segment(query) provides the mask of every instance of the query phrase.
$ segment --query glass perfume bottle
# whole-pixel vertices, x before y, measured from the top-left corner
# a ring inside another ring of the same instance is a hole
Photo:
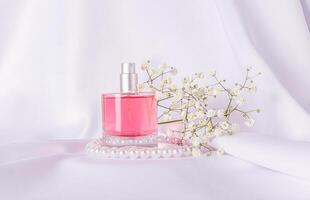
[[[157,104],[154,93],[142,92],[138,92],[137,87],[138,80],[138,76],[135,70],[135,63],[122,63],[121,69],[120,80],[120,85],[121,93],[102,94],[102,114],[103,134],[108,136],[131,137],[149,136],[157,133]]]

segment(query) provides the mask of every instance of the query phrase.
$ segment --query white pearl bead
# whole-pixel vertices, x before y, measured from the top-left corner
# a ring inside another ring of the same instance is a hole
[[[171,157],[172,153],[173,152],[169,149],[163,149],[162,152],[162,156],[165,158],[167,158]]]
[[[145,150],[141,150],[140,153],[140,157],[143,159],[145,159],[149,157],[149,152],[148,152]]]
[[[177,149],[173,149],[172,152],[172,157],[179,157],[178,154]]]
[[[160,157],[161,155],[160,154],[161,152],[157,149],[155,149],[151,151],[151,154],[152,158],[156,158],[155,159]]]
[[[109,151],[106,149],[101,149],[100,153],[101,151],[101,156],[105,158],[108,158],[109,156]]]
[[[126,152],[124,150],[120,150],[118,151],[119,157],[119,158],[123,159],[127,157]]]
[[[129,150],[128,155],[129,153],[129,158],[132,159],[136,159],[138,156],[138,152],[135,150]]]
[[[177,157],[181,157],[182,156],[184,152],[182,148],[178,148],[176,149],[177,153],[176,152]]]
[[[148,156],[148,159],[151,155],[151,151],[147,149],[146,151],[145,149],[145,151]]]
[[[192,154],[191,152],[192,150],[190,146],[184,146],[172,145],[179,143],[179,139],[160,136],[147,136],[145,137],[130,138],[114,137],[104,137],[100,139],[95,140],[87,144],[85,151],[89,153],[93,153],[100,156],[104,158],[115,158],[124,159],[126,158],[133,159],[164,158],[178,157],[187,156],[191,156]],[[165,143],[172,144],[171,146],[162,148],[161,145],[153,147],[147,145],[148,144],[157,144],[159,143]],[[146,146],[141,145],[146,144]],[[203,153],[207,153],[207,151]]]
[[[191,155],[191,148],[187,147],[185,148],[184,149],[184,155],[187,156]]]
[[[116,158],[117,156],[117,151],[113,149],[113,150],[110,151],[110,157],[112,158]]]

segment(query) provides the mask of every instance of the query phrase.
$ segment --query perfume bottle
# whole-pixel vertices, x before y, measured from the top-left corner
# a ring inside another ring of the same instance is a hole
[[[135,70],[135,63],[122,63],[121,67],[120,82],[120,93],[111,93],[102,95],[102,114],[103,134],[108,136],[131,137],[147,136],[151,135],[156,134],[157,130],[157,104],[154,93],[150,92],[138,92],[137,87],[138,80],[138,76]]]

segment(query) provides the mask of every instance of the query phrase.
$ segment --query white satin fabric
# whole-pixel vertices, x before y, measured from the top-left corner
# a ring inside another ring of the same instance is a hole
[[[264,199],[310,199],[310,94],[310,68],[310,1],[304,0],[228,0],[185,0],[153,1],[133,0],[129,1],[113,0],[74,1],[48,0],[7,1],[2,0],[0,6],[0,199],[114,199]],[[248,108],[259,107],[263,112],[252,116],[257,120],[253,129],[243,128],[244,132],[232,137],[219,138],[215,144],[225,149],[227,155],[173,160],[139,161],[120,161],[92,160],[82,153],[84,146],[90,138],[99,137],[101,132],[100,111],[100,93],[118,90],[119,63],[125,61],[141,63],[149,58],[156,65],[163,61],[178,68],[179,76],[215,68],[220,75],[232,83],[242,78],[245,66],[252,65],[253,69],[264,74],[257,79],[258,93],[248,99]]]

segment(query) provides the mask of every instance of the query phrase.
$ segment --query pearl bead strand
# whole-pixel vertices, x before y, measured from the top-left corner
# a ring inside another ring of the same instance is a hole
[[[189,143],[176,138],[167,137],[161,136],[156,136],[152,135],[154,136],[150,136],[135,138],[127,138],[107,136],[99,139],[96,139],[88,143],[85,149],[86,153],[100,158],[109,159],[129,159],[133,160],[138,159],[151,159],[174,158],[187,157],[192,155],[192,149]]]

